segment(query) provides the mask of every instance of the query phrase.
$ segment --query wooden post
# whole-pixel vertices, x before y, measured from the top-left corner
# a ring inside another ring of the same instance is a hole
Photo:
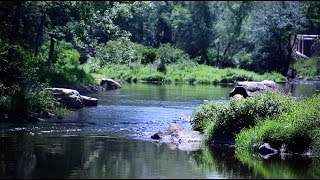
[[[297,51],[300,52],[300,37],[298,37],[297,44]]]
[[[304,54],[304,38],[302,36],[302,52],[300,53]]]

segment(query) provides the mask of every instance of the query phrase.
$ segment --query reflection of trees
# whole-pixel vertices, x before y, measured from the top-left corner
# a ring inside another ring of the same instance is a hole
[[[320,176],[319,159],[316,158],[312,159],[306,157],[298,156],[290,156],[286,157],[283,161],[279,156],[273,156],[267,160],[261,159],[258,155],[250,153],[247,151],[242,151],[240,152],[236,152],[236,157],[245,165],[251,169],[256,173],[261,174],[263,178],[282,179],[291,179],[314,178],[319,178]]]
[[[186,178],[195,177],[196,175],[191,166],[187,163],[182,162],[187,162],[189,155],[185,152],[177,150],[171,150],[164,144],[159,145],[147,142],[131,140],[107,139],[101,139],[97,141],[101,144],[101,151],[97,154],[95,159],[88,162],[90,158],[80,166],[78,167],[72,172],[71,177],[76,178],[131,178]],[[94,152],[93,148],[91,152]]]
[[[251,171],[245,166],[241,165],[243,164],[235,158],[233,149],[228,147],[213,147],[205,145],[203,145],[203,147],[200,151],[194,152],[192,152],[192,157],[190,160],[194,166],[198,168],[198,170],[202,172],[202,173],[209,174],[213,172],[217,172],[221,174],[227,178],[235,178],[239,179],[246,178],[244,179],[253,178],[262,178],[258,175],[257,175]]]
[[[149,142],[135,140],[119,139],[115,139],[108,137],[68,137],[41,135],[32,136],[24,132],[19,135],[15,134],[11,134],[5,137],[0,137],[1,147],[0,171],[1,177],[16,178],[190,178],[192,177],[203,178],[203,176],[193,169],[188,162],[189,155],[186,151],[170,150],[165,143],[160,145]]]
[[[32,138],[29,136],[23,136],[22,133],[18,133],[13,136],[11,135],[4,135],[0,134],[0,145],[1,149],[0,154],[0,178],[19,178],[23,177],[27,178],[31,176],[32,171],[35,166],[36,160],[31,148],[30,144],[32,144]]]

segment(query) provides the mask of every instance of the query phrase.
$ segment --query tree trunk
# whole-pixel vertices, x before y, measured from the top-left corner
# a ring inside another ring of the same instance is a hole
[[[16,41],[18,38],[20,27],[21,11],[21,2],[19,1],[17,1],[16,7],[14,11],[14,15],[12,23],[12,26],[9,38],[9,45],[13,45],[16,44]]]
[[[51,36],[50,41],[49,57],[48,61],[50,63],[48,64],[52,64],[55,62],[53,62],[54,48],[54,40],[53,36]]]
[[[37,29],[37,31],[35,43],[35,50],[34,55],[37,56],[39,52],[39,47],[43,38],[43,29],[45,18],[45,13],[44,13],[41,15],[40,24]]]
[[[3,82],[2,83],[6,86],[11,86],[11,85],[20,81],[21,73],[17,65],[17,58],[16,54],[16,50],[14,46],[15,45],[17,44],[17,40],[19,37],[20,24],[21,16],[21,3],[22,2],[18,1],[16,3],[16,7],[13,12],[13,19],[11,24],[11,28],[9,36],[9,48],[8,50],[6,60],[7,58],[6,64],[2,64],[5,69],[4,72],[8,71],[9,73],[2,77],[1,78]]]

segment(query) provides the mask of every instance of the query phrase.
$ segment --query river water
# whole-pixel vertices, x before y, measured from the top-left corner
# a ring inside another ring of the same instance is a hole
[[[253,166],[242,162],[236,158],[233,149],[224,147],[205,147],[196,151],[183,151],[165,144],[155,143],[149,135],[165,128],[171,123],[175,123],[186,129],[192,128],[189,121],[193,109],[203,103],[210,100],[225,103],[229,102],[229,93],[234,86],[222,86],[204,85],[125,83],[121,89],[111,90],[87,95],[98,98],[98,107],[88,107],[72,112],[65,118],[61,120],[50,120],[46,122],[27,124],[12,124],[2,123],[0,129],[0,178],[132,178],[226,178],[320,178],[319,165],[319,159],[303,158],[295,158],[264,160],[253,155],[250,161],[255,163]],[[319,92],[320,84],[316,83],[309,84],[303,83],[294,84],[277,85],[294,96],[304,96],[308,97]]]

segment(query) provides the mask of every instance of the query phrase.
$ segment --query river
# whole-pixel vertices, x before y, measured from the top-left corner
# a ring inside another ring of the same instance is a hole
[[[251,167],[240,162],[234,155],[234,151],[230,148],[221,148],[205,147],[197,151],[182,151],[168,145],[154,142],[149,135],[165,128],[171,123],[175,123],[184,128],[190,129],[190,116],[194,108],[207,101],[212,100],[226,104],[229,100],[229,93],[234,86],[228,86],[168,84],[125,83],[121,89],[105,91],[87,95],[98,99],[98,107],[86,107],[72,112],[62,120],[49,120],[45,122],[26,124],[16,124],[0,123],[0,178],[128,178],[132,179],[157,178],[274,178],[320,178],[319,170],[315,170],[320,164],[309,158],[289,158],[285,160],[273,160],[253,159],[263,170]],[[304,96],[308,97],[320,91],[320,83],[278,84],[278,86],[294,96]]]

